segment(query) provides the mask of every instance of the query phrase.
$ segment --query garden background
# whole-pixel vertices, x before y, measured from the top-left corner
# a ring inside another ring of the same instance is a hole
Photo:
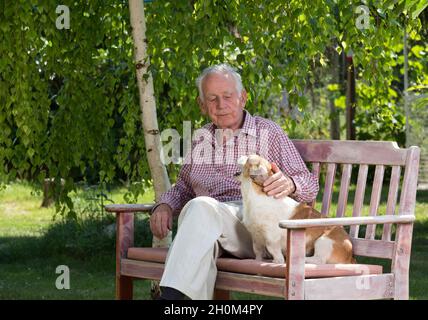
[[[103,210],[104,204],[153,202],[156,196],[148,162],[141,105],[139,100],[130,13],[127,1],[97,0],[88,1],[18,0],[0,0],[0,299],[114,299],[114,217]],[[172,128],[182,134],[184,121],[190,121],[193,129],[201,126],[208,120],[200,114],[196,101],[197,91],[194,81],[203,68],[216,63],[227,62],[240,72],[249,95],[247,108],[250,112],[277,121],[291,138],[378,140],[396,141],[400,147],[418,144],[422,149],[411,270],[410,296],[414,299],[427,299],[428,239],[428,138],[428,16],[427,1],[386,0],[382,1],[310,1],[190,0],[168,1],[144,1],[148,60],[144,81],[153,83],[159,131]],[[152,241],[145,214],[137,219],[136,244],[151,246]],[[55,286],[58,265],[67,265],[70,269],[70,290],[58,290]],[[136,298],[149,298],[149,283],[141,282],[136,289]],[[171,163],[166,168],[171,184],[175,182],[180,165]],[[47,182],[54,204],[46,208],[41,206]],[[234,298],[260,298],[235,293]],[[69,26],[66,13],[59,5],[69,8]]]

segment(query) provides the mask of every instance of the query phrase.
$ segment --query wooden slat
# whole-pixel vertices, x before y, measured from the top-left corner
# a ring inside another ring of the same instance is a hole
[[[416,193],[418,174],[419,163],[420,153],[420,148],[414,146],[409,147],[408,156],[406,160],[406,166],[404,174],[402,189],[400,199],[400,207],[399,214],[414,214],[415,205],[416,199]]]
[[[232,290],[244,292],[285,298],[285,281],[284,279],[259,276],[234,273],[219,271],[217,274],[216,284],[215,288],[222,290]],[[164,264],[152,262],[123,259],[122,262],[122,271],[126,276],[152,280],[160,280],[162,276],[164,268]]]
[[[400,182],[401,166],[393,166],[391,174],[389,190],[386,211],[386,215],[395,215],[395,209],[397,201],[399,184]],[[391,240],[391,224],[385,224],[383,228],[382,240]]]
[[[317,178],[319,182],[320,173],[320,169],[321,169],[320,163],[316,162],[314,163],[312,163],[312,172]],[[310,205],[311,205],[311,207],[315,208],[316,203],[316,199],[314,199]]]
[[[160,280],[162,276],[164,269],[164,264],[160,263],[152,262],[142,261],[127,259],[122,259],[121,264],[121,269],[122,275],[125,275],[129,277],[133,277],[137,278],[155,280]]]
[[[325,182],[323,197],[323,200],[321,212],[326,217],[329,213],[331,203],[334,184],[334,181],[336,169],[336,164],[334,163],[329,163],[327,166],[327,172]]]
[[[371,197],[369,215],[372,216],[376,216],[378,212],[380,200],[383,181],[384,173],[384,165],[377,165],[375,170],[375,174],[373,184]],[[365,238],[368,239],[374,239],[375,237],[376,226],[374,225],[367,226]]]
[[[260,276],[250,276],[241,274],[224,272],[220,271],[217,275],[216,284],[216,288],[224,290],[236,291],[270,296],[284,298],[285,296],[285,279],[264,277]]]
[[[280,220],[278,225],[282,228],[293,229],[301,229],[315,227],[345,226],[352,225],[359,225],[364,224],[371,225],[389,223],[407,223],[415,221],[415,215],[409,215],[391,216],[382,215],[384,216],[353,217],[331,218],[302,219]]]
[[[383,274],[381,275],[370,275],[345,277],[341,277],[321,279],[309,279],[305,280],[305,299],[312,300],[357,300],[380,299],[389,299],[394,297],[394,274]]]
[[[342,164],[348,163],[357,164],[390,165],[405,165],[406,157],[407,150],[399,148],[396,142],[382,141],[349,141],[327,140],[301,140],[295,139],[293,142],[305,162],[335,163]]]
[[[286,290],[285,295],[286,299],[291,300],[302,300],[304,296],[305,262],[305,229],[300,229],[298,230],[287,230],[287,242],[286,259],[287,263],[286,270]]]
[[[279,264],[267,262],[260,262],[253,259],[240,259],[236,258],[220,257],[217,261],[217,270],[222,271],[236,273],[241,273],[251,275],[256,275],[275,278],[285,278],[286,270],[286,264]],[[364,264],[364,268],[359,264],[323,264],[319,265],[313,264],[305,264],[305,278],[314,278],[356,275],[361,268],[368,269],[371,274],[382,274],[382,266]],[[127,259],[163,264],[166,259],[168,248],[153,248],[149,247],[143,248],[133,247],[135,248],[129,248],[128,252]]]
[[[362,216],[362,212],[365,192],[366,182],[367,184],[368,165],[364,164],[359,166],[359,170],[356,190],[354,199],[353,212],[352,216],[357,217]],[[358,238],[359,226],[357,225],[354,226],[351,226],[350,231],[350,238]]]
[[[229,290],[215,289],[214,291],[214,295],[213,300],[230,300],[230,292]]]
[[[350,238],[353,245],[353,251],[354,255],[359,256],[380,258],[387,259],[392,259],[394,251],[395,246],[395,242],[391,241],[373,240],[364,239]]]
[[[348,197],[349,187],[352,171],[352,165],[350,164],[344,164],[342,168],[342,175],[340,189],[337,208],[336,215],[336,217],[343,217],[346,210],[346,208]]]
[[[107,212],[125,213],[142,212],[150,212],[152,208],[153,208],[155,204],[153,203],[149,203],[151,204],[116,204],[106,205],[105,208]]]

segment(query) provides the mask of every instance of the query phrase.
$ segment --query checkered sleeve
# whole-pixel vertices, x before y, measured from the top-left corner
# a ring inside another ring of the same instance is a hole
[[[294,182],[296,189],[294,193],[289,196],[293,198],[297,201],[308,203],[314,200],[319,190],[318,177],[309,171],[300,154],[292,142],[280,127],[278,125],[273,133],[274,137],[271,139],[270,150],[270,154],[272,154],[275,162],[284,174],[288,175]]]
[[[179,215],[181,210],[188,201],[195,197],[195,194],[191,186],[190,182],[190,178],[191,164],[184,164],[181,169],[177,178],[176,184],[169,190],[163,194],[161,196],[158,202],[152,211],[159,205],[164,203],[169,205],[173,210],[173,215]]]

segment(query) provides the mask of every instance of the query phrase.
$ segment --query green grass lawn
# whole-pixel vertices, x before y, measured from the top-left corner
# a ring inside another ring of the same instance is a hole
[[[114,299],[114,277],[115,271],[114,248],[109,252],[104,249],[87,256],[76,255],[76,248],[71,244],[67,244],[63,252],[58,252],[57,248],[61,248],[61,244],[46,245],[49,240],[55,242],[68,241],[57,236],[58,232],[52,232],[59,223],[59,219],[53,220],[55,208],[41,208],[42,198],[41,194],[34,192],[32,186],[25,183],[9,184],[6,190],[0,191],[0,299]],[[58,265],[65,265],[69,267],[70,273],[70,290],[58,290],[55,285],[56,280],[59,275],[55,273]],[[148,295],[147,287],[139,283],[136,287],[136,297],[141,298]],[[126,191],[118,189],[110,195],[114,201],[118,203],[123,202],[123,195]],[[150,193],[141,201],[149,201]],[[65,228],[58,228],[59,232]],[[115,239],[110,239],[111,244]]]
[[[104,228],[113,222],[113,215],[105,213],[105,217],[98,217],[98,222],[82,223],[78,226],[61,223],[59,219],[53,220],[55,208],[41,208],[42,196],[34,187],[26,183],[15,183],[7,186],[6,190],[0,191],[0,299],[114,299],[114,277],[115,271],[114,248],[114,236],[104,233]],[[418,192],[418,202],[416,210],[417,221],[415,224],[411,265],[410,294],[412,299],[428,299],[428,191]],[[54,285],[58,276],[55,272],[58,265],[67,265],[70,271],[70,290],[60,290]],[[147,216],[141,214],[136,225],[137,230],[136,245],[151,241],[147,225]],[[136,299],[147,299],[149,295],[149,281],[137,281],[134,290]],[[117,203],[125,203],[123,196],[126,189],[115,189],[108,195]],[[233,293],[234,299],[264,299],[269,298],[249,294]],[[146,192],[142,198],[138,199],[138,203],[153,202],[153,192]],[[375,261],[384,265],[388,271],[390,264],[386,261]],[[77,204],[79,201],[79,193],[73,196]],[[368,212],[368,204],[366,203],[364,212]],[[336,208],[333,200],[332,211]],[[332,200],[338,199],[336,193]],[[354,196],[350,193],[350,200]]]

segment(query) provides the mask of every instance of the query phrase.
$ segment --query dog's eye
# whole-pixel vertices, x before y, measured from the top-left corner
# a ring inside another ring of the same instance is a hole
[[[240,173],[242,172],[237,172],[233,175],[236,177],[242,174]]]

